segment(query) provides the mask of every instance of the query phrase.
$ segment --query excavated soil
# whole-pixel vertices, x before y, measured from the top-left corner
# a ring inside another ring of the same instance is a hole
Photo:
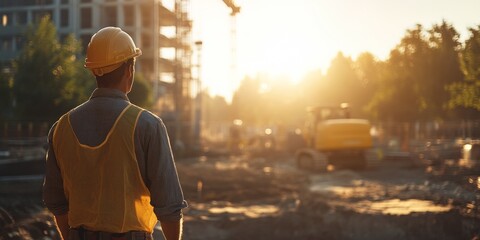
[[[190,206],[184,212],[184,240],[231,239],[327,239],[331,240],[342,239],[480,239],[480,167],[476,164],[464,164],[461,160],[455,161],[451,160],[429,165],[412,164],[409,160],[384,161],[377,168],[358,171],[338,169],[322,173],[296,169],[292,157],[273,157],[218,156],[183,159],[177,159],[177,167],[185,196]],[[10,180],[0,182],[0,239],[58,239],[51,216],[41,203],[40,191],[41,180]],[[155,233],[156,239],[162,239],[159,227]]]

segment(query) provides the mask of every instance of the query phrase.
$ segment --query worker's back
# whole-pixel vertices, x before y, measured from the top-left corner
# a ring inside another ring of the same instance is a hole
[[[65,193],[70,202],[69,217],[69,224],[73,227],[82,226],[88,228],[110,232],[123,232],[135,230],[151,232],[157,220],[150,202],[150,194],[142,179],[135,154],[134,137],[135,127],[142,109],[117,99],[110,100],[99,98],[90,101],[62,117],[59,121],[54,134],[54,141],[57,159],[64,178]],[[85,139],[80,139],[77,135],[82,135]],[[118,107],[125,104],[123,109]],[[76,126],[71,124],[76,121]],[[119,114],[115,114],[120,110],[122,110]],[[108,104],[111,107],[105,108]]]

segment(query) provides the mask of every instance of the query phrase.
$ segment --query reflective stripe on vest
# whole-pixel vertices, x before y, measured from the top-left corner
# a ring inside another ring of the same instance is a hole
[[[81,226],[91,230],[120,233],[134,230],[152,232],[157,220],[150,202],[150,193],[143,181],[137,163],[134,144],[134,132],[139,117],[143,109],[130,104],[120,114],[104,140],[100,145],[92,147],[80,143],[70,123],[69,112],[61,117],[55,129],[53,140],[54,151],[63,180],[65,195],[69,202],[69,223],[72,228]]]

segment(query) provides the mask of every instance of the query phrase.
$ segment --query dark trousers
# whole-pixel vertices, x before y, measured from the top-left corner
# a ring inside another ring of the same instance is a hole
[[[147,232],[139,231],[132,231],[124,233],[113,233],[98,231],[93,231],[87,230],[83,228],[72,228],[69,232],[69,240],[153,240],[152,234]]]

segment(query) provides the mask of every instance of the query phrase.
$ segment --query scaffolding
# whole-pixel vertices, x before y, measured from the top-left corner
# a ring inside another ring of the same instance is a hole
[[[165,89],[162,96],[159,86],[155,87],[157,94],[157,98],[160,98],[160,105],[159,114],[164,120],[168,128],[173,146],[175,150],[180,151],[187,149],[191,149],[194,143],[192,133],[193,124],[192,107],[192,100],[190,95],[192,79],[192,55],[191,38],[192,22],[189,18],[189,0],[175,0],[173,11],[169,10],[163,6],[159,6],[159,20],[158,18],[159,27],[174,27],[175,34],[172,39],[160,34],[159,43],[160,48],[174,48],[174,59],[167,59],[161,56],[156,59],[160,62],[156,65],[159,67],[158,74],[160,80],[158,85],[162,85]],[[173,81],[161,79],[166,73],[170,73]]]

